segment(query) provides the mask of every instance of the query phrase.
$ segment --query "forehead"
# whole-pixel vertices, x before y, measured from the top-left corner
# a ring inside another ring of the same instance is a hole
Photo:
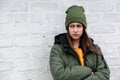
[[[77,22],[73,22],[68,25],[83,25],[81,23]]]

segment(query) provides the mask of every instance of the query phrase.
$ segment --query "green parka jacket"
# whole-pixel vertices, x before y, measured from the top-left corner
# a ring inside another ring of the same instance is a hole
[[[70,47],[66,38],[66,33],[62,33],[64,34],[57,35],[55,38],[55,43],[51,50],[50,55],[50,69],[54,80],[109,80],[110,75],[110,71],[107,64],[106,63],[104,57],[102,56],[104,55],[98,56],[94,54],[89,50],[86,51],[84,58],[85,66],[81,66],[81,65],[76,54],[74,50]],[[96,47],[100,52],[100,49],[97,45]]]

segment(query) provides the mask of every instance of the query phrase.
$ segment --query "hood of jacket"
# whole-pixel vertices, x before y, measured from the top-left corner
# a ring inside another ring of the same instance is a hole
[[[72,55],[73,57],[78,58],[76,54],[75,55],[75,51],[71,48],[69,43],[67,39],[67,33],[62,33],[57,35],[56,35],[54,39],[55,40],[54,44],[62,44],[63,46],[63,50],[64,48],[65,53],[68,53]]]
[[[54,39],[55,43],[54,41],[54,44],[62,44],[65,52],[68,53],[69,53],[73,56],[77,58],[77,55],[76,55],[74,50],[71,48],[69,43],[67,39],[67,33],[62,33],[57,35],[56,35]],[[85,53],[86,56],[86,52],[87,53],[91,50],[87,49]],[[94,40],[90,38],[93,44],[94,45],[93,41],[94,43]]]
[[[63,34],[56,35],[54,39],[55,39],[54,45],[55,44],[61,44],[66,47],[70,47],[69,43],[67,39],[67,33],[61,33]]]

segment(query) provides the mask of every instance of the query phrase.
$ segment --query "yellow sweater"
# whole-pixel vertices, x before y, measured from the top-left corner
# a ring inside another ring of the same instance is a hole
[[[83,52],[81,48],[74,48],[74,49],[77,54],[81,64],[81,66],[84,66],[84,63]]]

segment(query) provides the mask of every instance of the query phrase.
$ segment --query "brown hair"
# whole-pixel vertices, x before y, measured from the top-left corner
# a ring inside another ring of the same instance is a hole
[[[85,53],[87,49],[88,49],[94,53],[94,54],[99,55],[100,55],[100,54],[93,44],[92,41],[93,40],[89,38],[87,33],[84,27],[83,29],[83,33],[80,39],[80,43],[79,47],[83,50],[83,53]],[[73,43],[72,42],[73,40],[69,34],[69,30],[67,28],[67,38],[71,47],[73,48]]]

